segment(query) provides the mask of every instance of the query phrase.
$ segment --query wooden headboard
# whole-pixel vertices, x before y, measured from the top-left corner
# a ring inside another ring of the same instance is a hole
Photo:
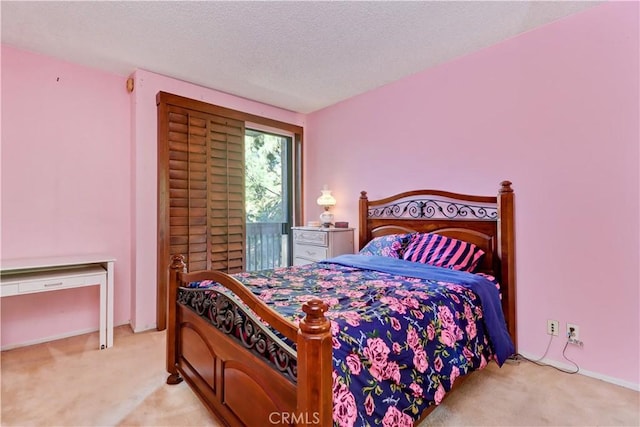
[[[497,196],[480,196],[460,194],[437,190],[418,190],[405,192],[377,200],[369,200],[365,191],[361,192],[359,204],[359,246],[360,250],[372,238],[384,235],[411,232],[432,232],[473,243],[485,252],[478,271],[491,274],[499,280],[501,287],[502,305],[508,330],[517,349],[516,330],[515,245],[514,208],[514,192],[509,181],[503,181],[499,190]]]

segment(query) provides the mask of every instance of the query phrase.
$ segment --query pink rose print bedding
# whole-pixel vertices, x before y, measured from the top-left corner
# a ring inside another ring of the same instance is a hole
[[[320,298],[330,306],[326,315],[330,319],[333,342],[333,425],[342,426],[411,426],[427,406],[440,403],[459,376],[484,367],[492,359],[501,365],[515,350],[507,333],[496,284],[479,275],[426,265],[389,257],[357,255],[344,255],[320,263],[233,275],[254,293],[288,319],[297,322],[302,318],[301,304],[313,298]],[[200,294],[197,298],[180,298],[185,301],[216,296],[207,289],[220,286],[210,282],[191,283],[191,289],[180,289],[181,293]]]

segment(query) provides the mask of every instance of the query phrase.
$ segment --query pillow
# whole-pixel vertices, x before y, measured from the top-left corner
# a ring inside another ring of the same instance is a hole
[[[404,251],[411,240],[415,233],[404,233],[402,234],[394,234],[376,237],[370,241],[360,250],[359,254],[371,256],[375,255],[380,256],[384,256],[394,258],[402,258]]]
[[[433,233],[416,234],[408,245],[403,255],[403,259],[456,270],[460,270],[468,272],[473,272],[477,266],[484,252],[475,245],[471,243],[443,236]]]

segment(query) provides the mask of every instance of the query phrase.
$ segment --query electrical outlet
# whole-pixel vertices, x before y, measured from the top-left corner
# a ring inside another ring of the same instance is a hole
[[[583,346],[583,342],[579,339],[580,335],[579,334],[579,329],[578,325],[567,323],[567,331],[566,335],[569,343],[577,345],[581,347]]]
[[[579,340],[579,329],[578,325],[567,323],[566,328],[567,326],[567,337],[572,339]]]
[[[559,330],[559,322],[555,320],[547,320],[547,334],[550,335],[558,336]]]

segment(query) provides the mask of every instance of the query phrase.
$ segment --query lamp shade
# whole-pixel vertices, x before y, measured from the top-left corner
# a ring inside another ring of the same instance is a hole
[[[322,191],[321,189],[322,194],[321,195],[317,200],[317,204],[326,208],[330,207],[335,206],[336,202],[336,200],[331,194],[331,189],[330,191],[326,185],[325,185],[323,189]]]

